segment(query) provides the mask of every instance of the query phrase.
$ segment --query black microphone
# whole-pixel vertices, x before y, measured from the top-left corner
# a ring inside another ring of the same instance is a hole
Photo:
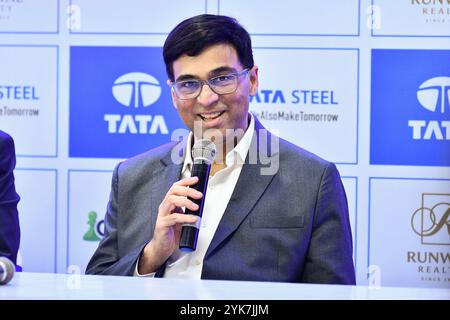
[[[13,262],[7,258],[5,257],[0,257],[0,285],[5,285],[13,278],[15,271],[15,266]]]
[[[200,224],[203,211],[204,203],[211,165],[216,155],[216,149],[215,145],[212,141],[205,139],[200,139],[195,142],[192,149],[193,165],[191,175],[192,177],[197,176],[198,178],[198,182],[190,187],[202,193],[202,199],[193,199],[189,197],[187,198],[189,199],[198,205],[199,209],[196,211],[192,211],[187,208],[185,210],[185,214],[197,215],[199,218],[197,223],[191,224],[184,224],[182,228],[179,246],[179,250],[186,252],[193,252],[196,248]]]

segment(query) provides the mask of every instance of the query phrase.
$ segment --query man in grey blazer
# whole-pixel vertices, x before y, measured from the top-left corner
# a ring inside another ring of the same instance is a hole
[[[142,154],[121,163],[114,169],[111,194],[105,219],[105,235],[89,263],[85,273],[92,274],[149,276],[179,278],[355,284],[355,277],[352,256],[352,241],[346,196],[338,171],[334,165],[269,133],[249,111],[249,97],[256,94],[258,85],[258,68],[254,65],[249,33],[232,18],[206,14],[187,19],[174,28],[166,40],[163,53],[174,103],[183,121],[190,130],[189,136],[181,142],[173,142]],[[189,187],[197,183],[197,178],[190,176],[192,165],[191,147],[194,141],[201,138],[213,140],[217,148],[217,156],[212,166],[206,194],[202,194]],[[198,223],[200,227],[197,249],[192,253],[181,252],[178,247],[182,224]],[[203,198],[205,203],[202,219],[183,213],[184,208],[199,210],[192,200]]]

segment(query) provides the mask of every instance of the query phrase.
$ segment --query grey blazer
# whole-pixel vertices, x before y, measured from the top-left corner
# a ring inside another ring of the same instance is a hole
[[[250,150],[232,195],[203,261],[202,279],[238,280],[346,284],[355,284],[355,276],[352,255],[352,241],[346,196],[338,171],[334,165],[286,141],[279,139],[279,148],[274,148],[270,142],[273,137],[255,117],[255,133]],[[105,234],[87,267],[86,274],[125,275],[132,276],[137,260],[144,247],[152,237],[159,205],[172,184],[181,178],[182,163],[176,164],[171,159],[172,150],[181,146],[176,142],[172,142],[120,163],[114,170],[112,181],[112,189],[105,219]],[[269,174],[261,174],[261,169],[268,169],[268,162],[278,164],[278,170]],[[163,276],[166,265],[162,265],[156,276]],[[257,150],[257,158],[250,156],[252,150]],[[262,139],[261,133],[267,134],[268,139]]]

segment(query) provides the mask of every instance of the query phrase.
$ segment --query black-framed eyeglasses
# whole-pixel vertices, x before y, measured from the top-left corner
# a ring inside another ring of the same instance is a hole
[[[204,85],[207,84],[213,92],[219,95],[229,94],[235,92],[238,86],[240,76],[247,75],[250,69],[243,69],[241,72],[225,74],[214,77],[207,80],[192,79],[179,81],[172,83],[172,87],[178,99],[184,100],[197,98],[199,96]]]

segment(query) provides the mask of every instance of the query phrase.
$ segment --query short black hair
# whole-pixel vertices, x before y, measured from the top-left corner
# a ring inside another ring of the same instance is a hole
[[[250,35],[234,18],[220,15],[202,14],[187,19],[178,24],[169,34],[164,44],[163,53],[167,74],[170,80],[174,82],[173,66],[173,62],[183,55],[196,56],[209,46],[221,43],[226,43],[232,45],[237,52],[240,62],[244,68],[252,68],[254,64],[251,43]]]

